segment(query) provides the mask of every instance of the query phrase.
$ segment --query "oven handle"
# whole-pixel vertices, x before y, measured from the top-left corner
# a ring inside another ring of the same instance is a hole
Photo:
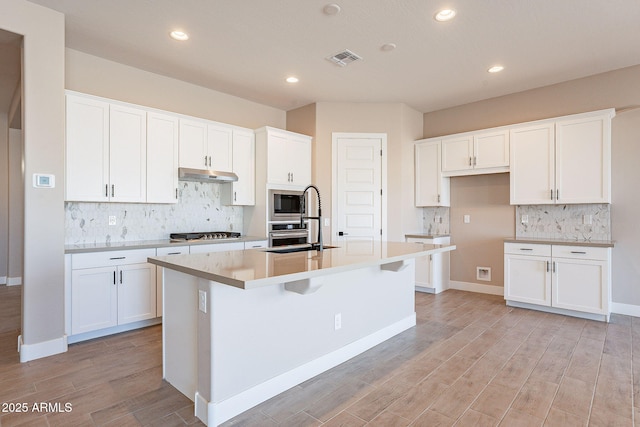
[[[308,236],[308,232],[289,232],[273,233],[274,232],[270,233],[270,236],[274,238],[285,237],[301,237]]]

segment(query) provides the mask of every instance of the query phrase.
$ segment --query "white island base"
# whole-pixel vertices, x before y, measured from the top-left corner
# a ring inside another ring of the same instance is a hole
[[[163,337],[164,379],[195,402],[196,416],[209,426],[216,426],[258,404],[359,354],[416,324],[414,296],[414,259],[410,259],[282,283],[250,289],[243,289],[164,268],[164,317]]]

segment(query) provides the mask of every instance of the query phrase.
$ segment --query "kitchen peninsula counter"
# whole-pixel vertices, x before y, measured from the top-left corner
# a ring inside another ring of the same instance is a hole
[[[203,279],[217,282],[244,289],[249,289],[303,279],[307,279],[367,267],[399,263],[416,257],[454,250],[455,245],[424,244],[396,242],[370,242],[357,241],[344,244],[338,247],[328,248],[321,252],[315,250],[289,253],[272,253],[262,249],[213,253],[175,255],[149,258],[149,262],[159,266],[168,268]]]
[[[272,253],[257,249],[148,258],[150,262],[163,268],[163,373],[166,380],[195,403],[195,415],[209,426],[216,426],[256,405],[354,357],[415,325],[415,257],[453,250],[455,246],[397,242],[348,241],[337,243],[340,247],[317,252]]]

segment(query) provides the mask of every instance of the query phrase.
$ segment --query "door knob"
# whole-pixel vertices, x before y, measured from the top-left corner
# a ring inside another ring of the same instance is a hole
[[[344,236],[348,235],[348,233],[340,231],[338,232],[338,236]]]

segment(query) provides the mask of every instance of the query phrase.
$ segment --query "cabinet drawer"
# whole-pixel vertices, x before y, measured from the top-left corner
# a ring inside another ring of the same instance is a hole
[[[530,255],[543,256],[551,256],[552,251],[551,249],[551,245],[543,244],[517,243],[505,243],[504,248],[504,252],[507,254]]]
[[[554,245],[552,250],[554,259],[559,257],[566,258],[579,259],[600,260],[607,261],[609,258],[609,248],[578,246],[574,246]]]
[[[181,254],[188,254],[190,253],[189,246],[172,246],[170,247],[161,247],[157,248],[157,256],[161,256]]]
[[[80,269],[98,267],[107,267],[111,266],[141,263],[147,262],[147,258],[156,255],[156,248],[149,248],[147,249],[95,252],[78,254],[72,254],[72,269]]]
[[[410,243],[433,244],[450,244],[450,237],[440,237],[422,238],[412,237],[408,237],[407,236],[406,241]]]

